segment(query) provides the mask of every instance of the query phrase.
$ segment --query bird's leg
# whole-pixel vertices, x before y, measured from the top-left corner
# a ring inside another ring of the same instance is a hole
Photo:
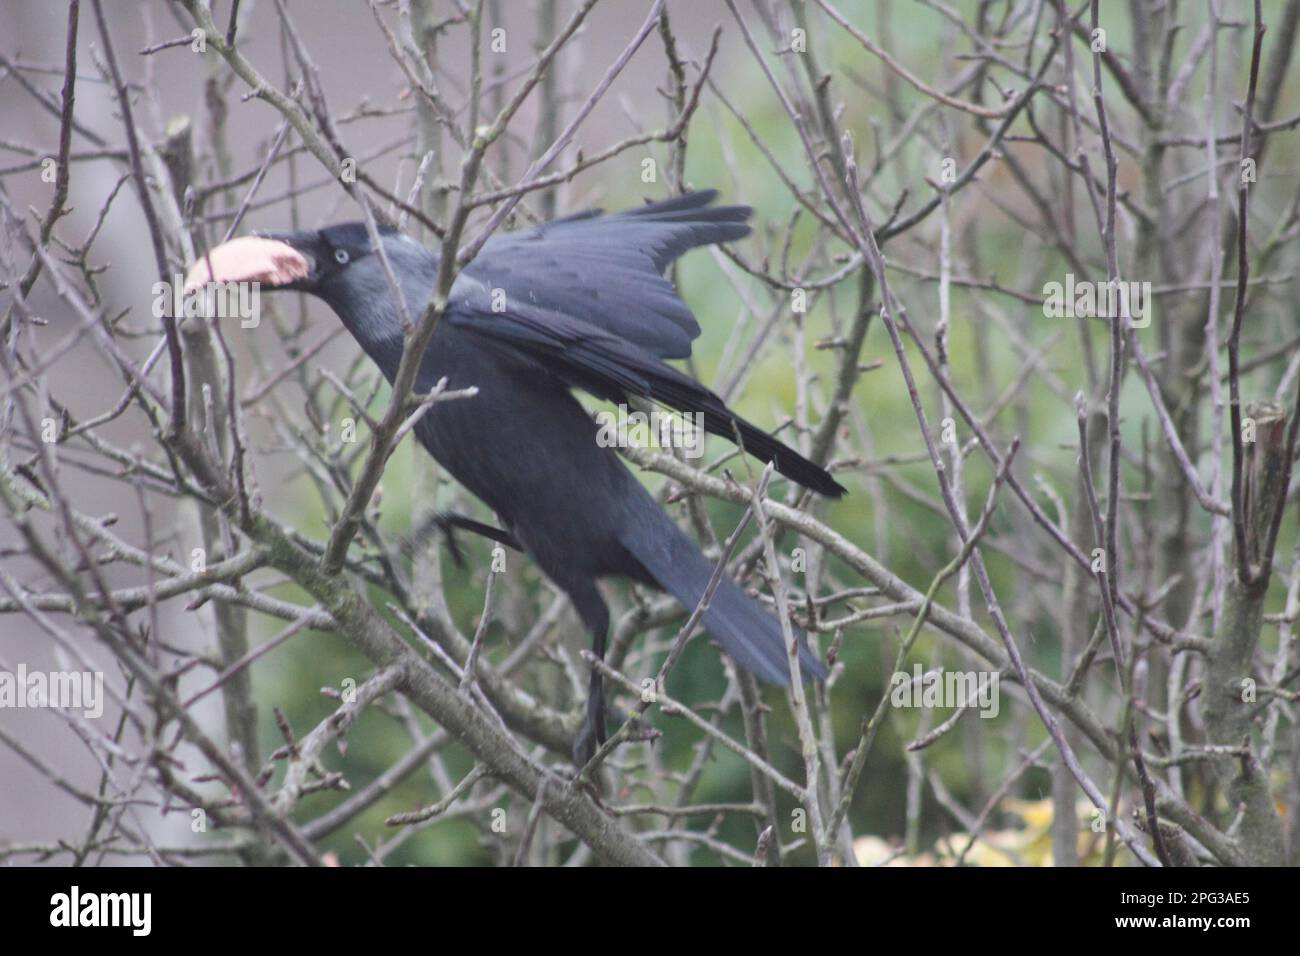
[[[574,744],[573,753],[575,764],[580,768],[586,765],[594,755],[597,749],[607,741],[606,710],[603,675],[600,670],[593,664],[590,675],[585,717]],[[605,635],[602,633],[593,640],[593,655],[603,662],[605,649]]]
[[[593,664],[591,670],[585,717],[574,744],[573,754],[576,766],[583,767],[607,739],[604,683],[601,671]],[[592,651],[595,658],[603,663],[609,625],[609,609],[593,583],[589,582],[568,592],[580,617],[592,635]]]
[[[604,711],[603,682],[600,673],[593,668],[589,690],[585,717],[574,743],[573,754],[575,765],[580,768],[586,765],[595,754],[596,750],[607,740]]]
[[[603,674],[593,663],[590,676],[586,719],[592,730],[597,748],[607,741],[606,711]],[[606,647],[606,634],[602,632],[595,636],[593,643],[593,655],[603,663]]]
[[[444,511],[434,513],[416,530],[405,538],[402,546],[408,553],[423,543],[432,532],[441,532],[446,536],[448,547],[453,560],[458,567],[464,567],[465,561],[454,532],[457,528],[468,531],[498,542],[517,551],[523,550],[517,540],[507,531],[469,518],[454,512]]]

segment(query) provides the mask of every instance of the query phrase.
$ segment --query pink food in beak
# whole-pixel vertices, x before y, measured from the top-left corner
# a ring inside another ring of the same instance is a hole
[[[186,277],[184,291],[188,293],[212,282],[232,282],[257,281],[273,287],[308,277],[310,266],[306,257],[291,246],[281,241],[262,237],[244,236],[219,245],[192,265]]]

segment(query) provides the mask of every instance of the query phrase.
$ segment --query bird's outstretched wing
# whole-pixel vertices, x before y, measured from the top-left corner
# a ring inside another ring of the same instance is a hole
[[[458,282],[444,319],[462,333],[565,383],[613,402],[625,402],[631,394],[683,411],[700,414],[706,431],[727,438],[764,462],[774,462],[778,473],[819,493],[838,498],[845,490],[828,472],[776,438],[732,412],[718,396],[641,345],[605,328],[526,300],[506,299],[500,312],[491,308],[491,290],[477,281],[462,285]]]
[[[501,292],[514,309],[533,305],[541,312],[562,314],[617,336],[660,358],[686,358],[701,328],[663,273],[673,261],[691,248],[740,238],[751,232],[747,222],[752,210],[746,206],[710,206],[717,191],[704,190],[612,215],[593,210],[550,222],[534,229],[493,237],[465,269],[463,276]]]

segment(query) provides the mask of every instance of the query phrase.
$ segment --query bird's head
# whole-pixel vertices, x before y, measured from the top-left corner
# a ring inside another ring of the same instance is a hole
[[[401,337],[400,316],[389,281],[364,223],[351,222],[314,230],[295,232],[264,232],[233,239],[214,248],[192,265],[185,279],[186,292],[214,283],[257,282],[261,291],[297,291],[311,294],[328,303],[360,341]],[[431,293],[437,276],[438,258],[417,241],[390,227],[380,226],[378,232],[384,251],[412,318],[417,320]]]

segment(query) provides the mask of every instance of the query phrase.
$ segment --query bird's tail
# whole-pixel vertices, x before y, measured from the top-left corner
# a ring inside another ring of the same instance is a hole
[[[704,625],[736,662],[764,681],[785,686],[790,685],[790,669],[781,626],[775,617],[742,591],[732,580],[724,575],[711,597],[703,618]],[[630,523],[620,542],[659,584],[690,612],[698,605],[715,567],[647,494],[646,509],[635,509],[643,519]],[[811,650],[804,634],[795,627],[802,675],[824,681],[827,675],[826,667]]]

